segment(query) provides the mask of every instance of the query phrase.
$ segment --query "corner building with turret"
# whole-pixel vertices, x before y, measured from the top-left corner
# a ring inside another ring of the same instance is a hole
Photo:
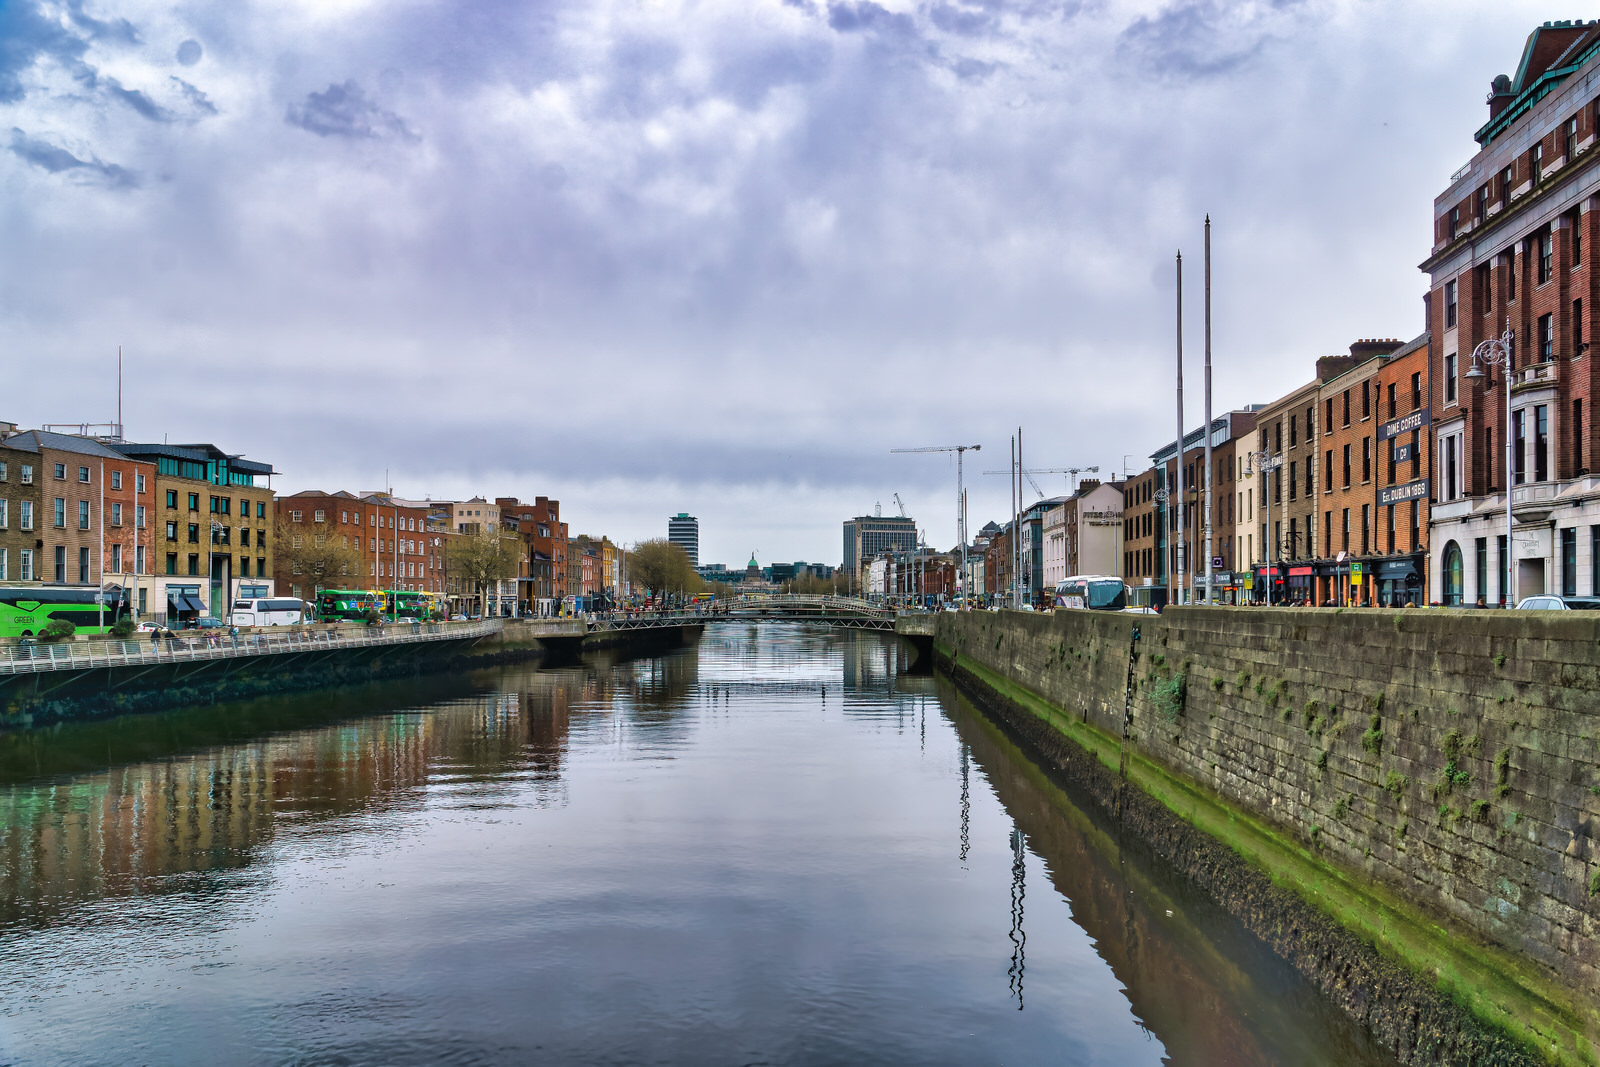
[[[1430,599],[1443,605],[1502,604],[1536,593],[1600,594],[1600,477],[1595,476],[1595,355],[1589,348],[1596,297],[1592,267],[1600,196],[1600,22],[1553,22],[1532,31],[1514,74],[1492,79],[1488,120],[1474,135],[1480,149],[1435,201],[1433,252],[1420,268],[1429,274],[1427,409],[1420,415],[1433,449],[1428,580]],[[1499,354],[1484,342],[1509,337],[1510,367],[1473,357]],[[1506,514],[1508,490],[1513,525],[1508,546]]]

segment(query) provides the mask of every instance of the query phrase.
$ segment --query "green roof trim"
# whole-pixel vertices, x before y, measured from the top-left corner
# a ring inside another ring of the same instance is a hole
[[[1530,86],[1520,91],[1510,104],[1497,116],[1480,128],[1474,136],[1479,145],[1486,148],[1493,139],[1506,131],[1512,123],[1530,110],[1536,103],[1555,89],[1557,85],[1584,65],[1600,50],[1600,34],[1588,43],[1569,64],[1547,70]],[[1518,67],[1513,85],[1521,84],[1534,51],[1539,31],[1546,27],[1539,27],[1530,38]],[[1570,28],[1563,26],[1550,28]]]

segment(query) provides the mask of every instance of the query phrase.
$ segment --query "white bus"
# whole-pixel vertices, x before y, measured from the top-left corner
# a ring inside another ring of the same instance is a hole
[[[239,599],[233,603],[228,622],[237,627],[260,627],[280,625],[300,625],[308,616],[307,605],[304,601],[293,598],[266,598],[262,599]]]
[[[1055,590],[1055,607],[1063,608],[1120,611],[1127,608],[1129,600],[1128,589],[1120,577],[1101,575],[1078,575],[1068,577],[1057,583]]]

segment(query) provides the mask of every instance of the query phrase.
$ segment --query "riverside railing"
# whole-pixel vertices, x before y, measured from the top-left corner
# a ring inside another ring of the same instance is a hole
[[[352,627],[297,629],[282,633],[267,630],[237,634],[192,631],[156,641],[120,640],[60,643],[36,643],[0,648],[0,676],[66,670],[177,663],[374,646],[389,646],[475,638],[500,632],[504,621],[492,619],[475,622],[392,624],[381,627]]]

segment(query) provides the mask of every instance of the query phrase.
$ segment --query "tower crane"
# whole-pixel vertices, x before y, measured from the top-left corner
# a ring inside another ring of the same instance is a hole
[[[898,509],[900,518],[906,518],[905,506],[898,493],[894,493],[892,498]]]
[[[980,444],[956,446],[937,446],[890,449],[891,453],[923,453],[954,452],[957,457],[957,529],[962,558],[961,581],[964,595],[967,571],[967,538],[965,507],[965,496],[963,478],[963,453],[968,450],[977,451],[982,449]]]

